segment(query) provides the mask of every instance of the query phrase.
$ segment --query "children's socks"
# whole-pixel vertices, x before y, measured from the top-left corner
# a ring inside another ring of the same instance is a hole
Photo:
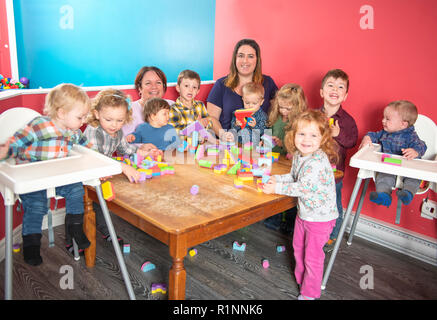
[[[388,194],[384,192],[371,192],[370,195],[370,200],[375,203],[379,205],[383,205],[389,207],[391,204],[392,198],[391,200],[391,195]]]
[[[401,189],[398,189],[396,192],[397,197],[401,200],[404,205],[406,205],[410,204],[413,198],[413,194],[409,191]]]

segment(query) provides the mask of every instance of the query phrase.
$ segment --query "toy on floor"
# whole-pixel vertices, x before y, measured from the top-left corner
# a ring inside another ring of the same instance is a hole
[[[267,259],[263,259],[262,264],[263,268],[265,269],[269,268],[270,264],[269,266],[269,261]]]
[[[141,267],[141,269],[143,272],[147,272],[152,270],[156,268],[156,266],[152,263],[150,261],[146,261]]]
[[[152,283],[151,292],[154,293],[161,292],[162,294],[166,294],[167,290],[167,288],[166,284],[162,283]]]
[[[278,253],[283,252],[285,252],[286,249],[285,246],[281,245],[283,246],[278,245],[276,248],[276,249]]]
[[[197,253],[197,249],[192,249],[189,251],[189,255],[192,257],[196,255],[197,255],[198,251]]]
[[[243,253],[246,249],[246,243],[242,243],[241,245],[236,241],[234,241],[233,244],[233,250],[242,251]]]
[[[127,254],[130,253],[130,244],[123,244],[123,253]]]

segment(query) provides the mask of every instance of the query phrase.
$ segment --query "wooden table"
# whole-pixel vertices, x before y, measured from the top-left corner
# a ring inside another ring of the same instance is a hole
[[[215,238],[229,233],[296,206],[295,198],[278,195],[269,195],[258,192],[254,182],[246,182],[242,189],[235,188],[233,182],[235,176],[214,173],[211,169],[200,167],[191,160],[191,164],[174,164],[175,174],[152,178],[142,183],[135,184],[129,183],[124,175],[113,176],[110,180],[114,187],[116,198],[108,204],[109,210],[138,228],[169,246],[169,251],[173,261],[169,274],[169,299],[185,299],[186,270],[183,262],[189,248]],[[92,201],[98,201],[94,188],[87,187],[85,194],[85,231],[92,244],[85,252],[87,266],[93,266],[95,261],[95,217],[92,208]],[[272,174],[281,174],[290,173],[291,161],[282,159],[273,165]],[[191,195],[190,190],[193,185],[199,185],[199,194]]]

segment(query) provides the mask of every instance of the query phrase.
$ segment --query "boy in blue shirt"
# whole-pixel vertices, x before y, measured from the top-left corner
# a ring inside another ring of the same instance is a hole
[[[364,137],[359,149],[369,144],[376,143],[381,144],[381,152],[402,155],[408,160],[422,157],[425,153],[427,148],[425,143],[419,138],[414,128],[414,124],[418,116],[418,112],[416,106],[411,102],[404,100],[398,100],[390,103],[384,110],[384,114],[382,122],[383,130],[376,132],[368,132]],[[375,203],[389,207],[392,200],[391,195],[392,189],[396,183],[396,175],[392,175],[383,173],[377,173],[375,181],[376,192],[370,192],[370,200]],[[409,204],[412,200],[420,185],[420,180],[405,177],[403,180],[403,189],[398,189],[396,193],[404,205]]]
[[[166,100],[159,98],[152,98],[147,101],[144,108],[144,116],[145,122],[139,125],[136,129],[134,133],[128,135],[126,138],[129,142],[142,143],[150,143],[156,146],[160,150],[171,150],[176,149],[181,142],[174,127],[168,123],[169,119],[170,106]]]

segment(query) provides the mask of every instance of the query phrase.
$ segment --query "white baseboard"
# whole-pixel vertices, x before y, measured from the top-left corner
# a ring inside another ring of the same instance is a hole
[[[359,220],[357,224],[354,236],[356,236],[398,252],[431,264],[437,267],[437,240],[422,235],[416,234],[410,231],[390,225],[378,220],[360,214]],[[349,233],[354,216],[352,213],[345,231]]]
[[[65,220],[65,208],[62,208],[57,210],[53,212],[52,217],[52,221],[53,227],[60,226],[58,225],[63,225]],[[14,228],[13,231],[13,241],[12,239],[13,244],[22,243],[22,226],[21,224]],[[0,262],[4,260],[5,256],[5,238],[3,238],[0,242]],[[47,223],[47,215],[45,215],[43,220],[42,229],[42,230],[46,230],[48,228]]]

